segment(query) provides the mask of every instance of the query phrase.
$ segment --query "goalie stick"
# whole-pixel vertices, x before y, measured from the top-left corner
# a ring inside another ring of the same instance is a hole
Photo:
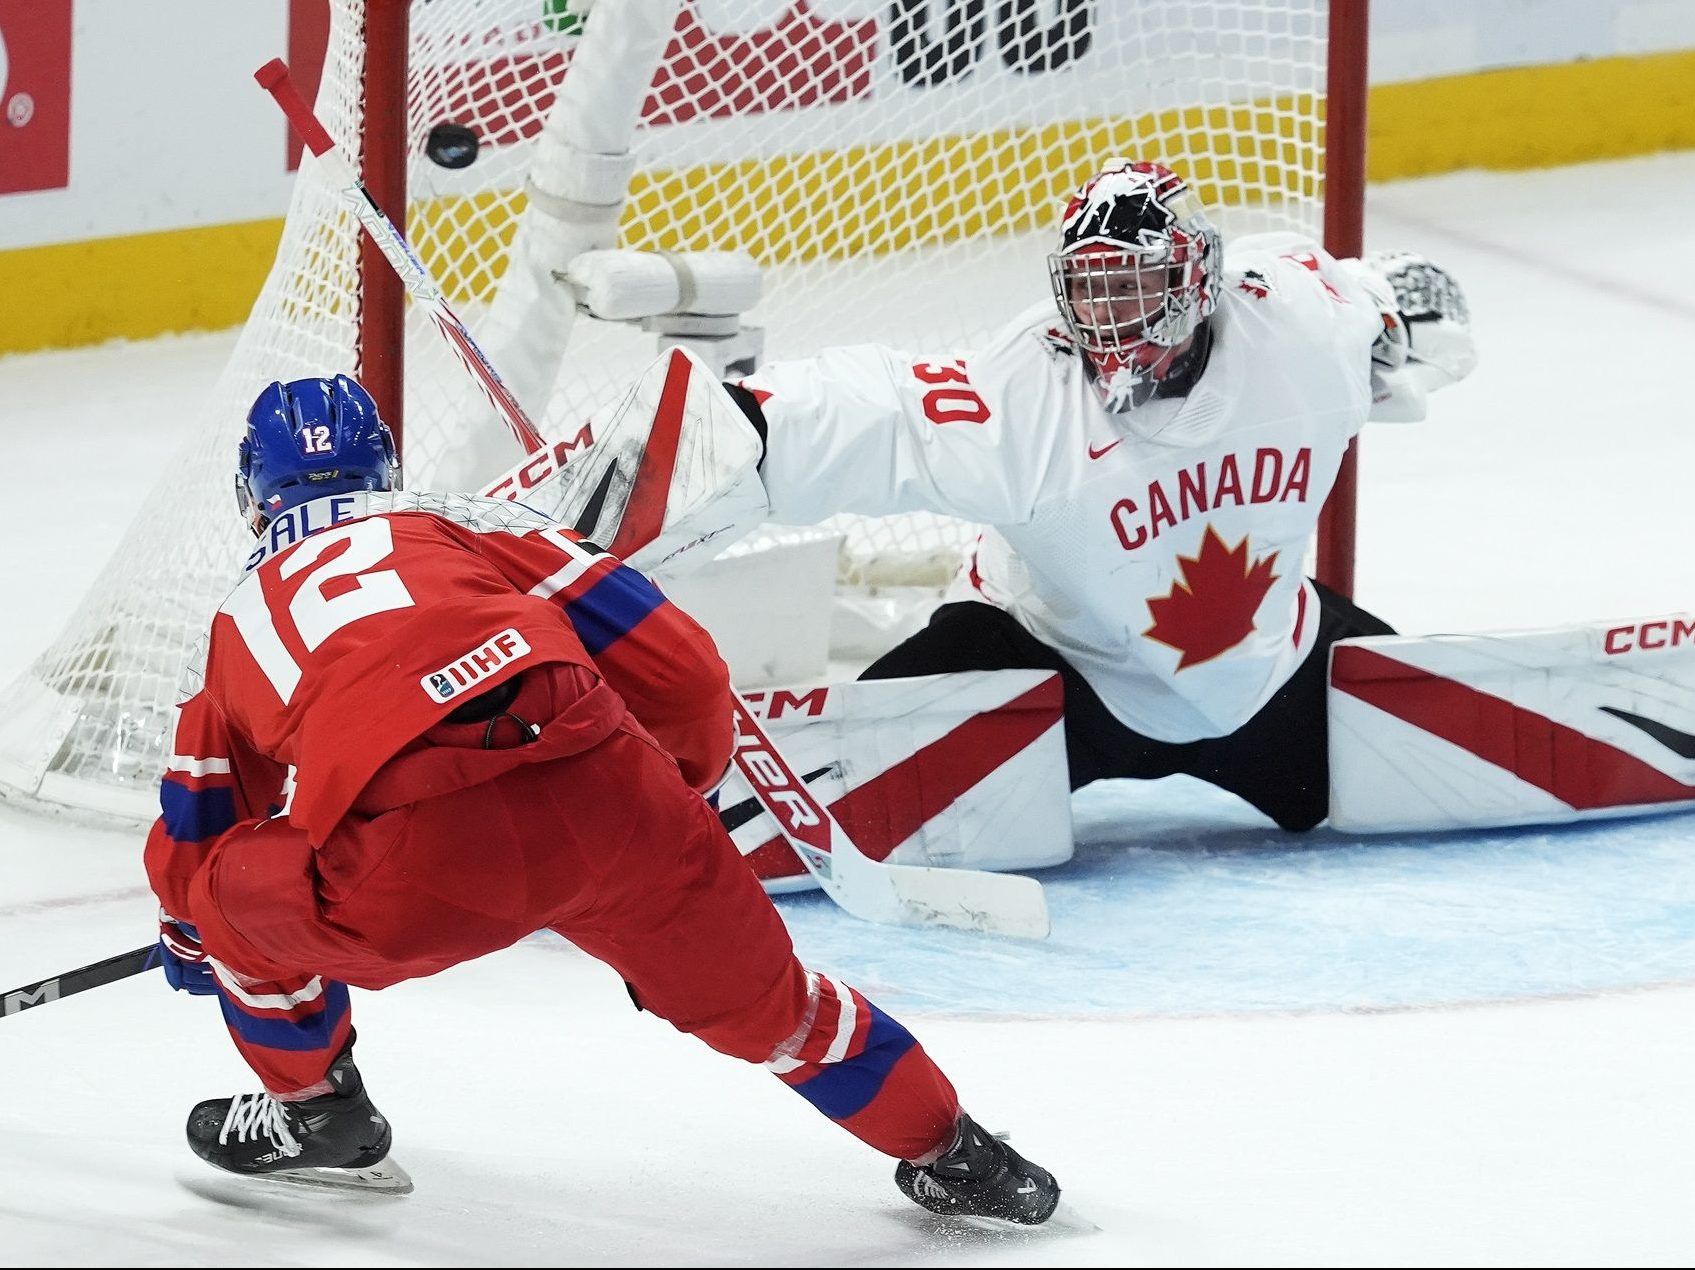
[[[0,1018],[9,1017],[34,1007],[50,1003],[71,995],[145,972],[160,964],[160,946],[155,942],[139,948],[5,992],[0,995]]]
[[[933,924],[1034,938],[1046,937],[1050,925],[1041,883],[1021,875],[882,864],[862,854],[829,811],[792,772],[739,694],[732,693],[737,727],[733,761],[792,848],[835,902],[854,916],[880,923]],[[275,100],[305,144],[341,185],[359,220],[416,302],[424,304],[436,326],[528,454],[544,450],[544,441],[394,224],[382,212],[331,137],[293,85],[285,62],[275,58],[255,73],[255,79]],[[642,543],[617,543],[626,557]]]

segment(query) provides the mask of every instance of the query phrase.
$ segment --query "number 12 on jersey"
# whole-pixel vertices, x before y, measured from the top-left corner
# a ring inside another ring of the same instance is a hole
[[[278,576],[288,581],[310,568],[286,606],[286,617],[308,653],[315,650],[338,631],[361,618],[414,605],[414,599],[395,570],[377,568],[394,550],[390,524],[377,516],[318,533],[297,545],[282,563]],[[285,705],[290,701],[303,673],[276,626],[285,615],[273,611],[261,587],[258,569],[235,588],[219,610],[232,619],[248,650]],[[325,590],[328,582],[351,577],[353,585],[329,596]],[[318,563],[326,552],[343,543],[347,549],[326,562]]]

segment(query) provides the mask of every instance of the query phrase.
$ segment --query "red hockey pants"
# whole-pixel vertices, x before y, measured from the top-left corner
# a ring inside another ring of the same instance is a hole
[[[218,971],[225,1017],[237,1046],[270,1092],[285,1095],[317,1084],[351,1033],[346,984],[375,990],[501,949],[549,927],[623,975],[641,1006],[726,1054],[766,1066],[831,1118],[889,1156],[925,1161],[947,1144],[959,1107],[953,1087],[907,1030],[842,982],[808,972],[796,958],[782,921],[709,807],[682,779],[673,760],[627,717],[590,748],[558,756],[553,724],[524,749],[448,753],[428,746],[398,758],[324,844],[315,850],[285,818],[240,823],[218,839],[191,886],[191,916]],[[457,759],[516,763],[486,780],[431,797],[427,787]]]

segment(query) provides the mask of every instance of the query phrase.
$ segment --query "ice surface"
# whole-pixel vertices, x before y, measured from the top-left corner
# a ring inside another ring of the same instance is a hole
[[[194,1100],[251,1086],[209,1005],[135,979],[0,1022],[0,1246],[5,1264],[283,1265],[574,1264],[1685,1264],[1695,1233],[1688,1198],[1695,1146],[1695,815],[1402,838],[1286,837],[1216,790],[1178,780],[1091,788],[1078,798],[1079,858],[1048,874],[1056,931],[1046,944],[866,927],[810,896],[783,902],[804,956],[857,982],[912,1023],[980,1117],[1052,1169],[1100,1232],[999,1238],[954,1230],[899,1198],[888,1166],[758,1072],[713,1055],[629,1006],[613,974],[553,938],[357,1001],[361,1064],[419,1189],[405,1200],[280,1193],[211,1172],[185,1151],[180,1125]],[[1695,327],[1695,229],[1686,218],[1695,154],[1528,174],[1466,174],[1373,188],[1367,242],[1427,251],[1460,278],[1472,302],[1484,361],[1472,380],[1439,396],[1429,423],[1366,432],[1359,597],[1405,631],[1498,629],[1695,608],[1695,432],[1684,377]],[[41,650],[95,575],[229,349],[229,335],[0,359],[0,433],[6,456],[0,679]],[[152,923],[134,837],[0,808],[0,986],[30,980],[146,942]]]

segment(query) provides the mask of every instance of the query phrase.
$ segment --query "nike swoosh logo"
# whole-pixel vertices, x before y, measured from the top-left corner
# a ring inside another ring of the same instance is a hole
[[[1611,707],[1600,707],[1601,710],[1637,728],[1681,758],[1686,759],[1695,759],[1695,734],[1678,730],[1662,723]]]
[[[731,832],[758,816],[763,811],[763,807],[755,797],[750,796],[742,801],[720,809],[718,814],[723,827],[727,832]],[[809,784],[831,770],[830,764],[803,774],[802,783]]]
[[[1120,438],[1097,450],[1092,444],[1088,448],[1088,453],[1091,460],[1097,460],[1102,457],[1118,445],[1122,443],[1123,438]]]

